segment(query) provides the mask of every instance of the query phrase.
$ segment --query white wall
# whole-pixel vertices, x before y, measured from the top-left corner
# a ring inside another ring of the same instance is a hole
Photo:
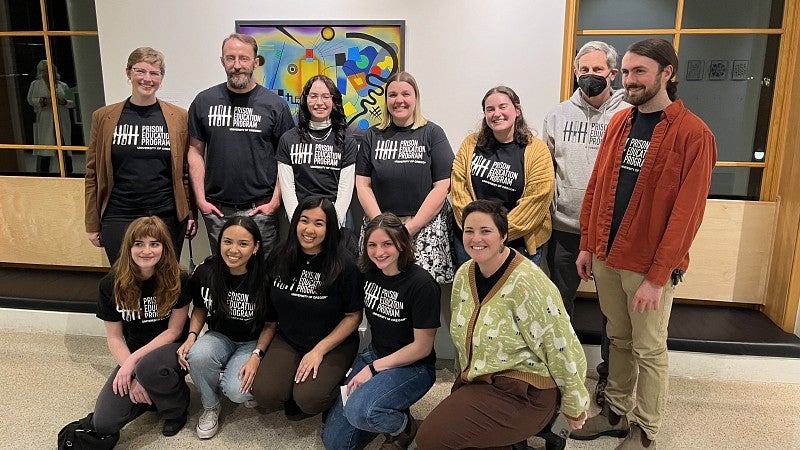
[[[124,70],[129,52],[139,46],[150,46],[165,53],[167,72],[158,96],[187,108],[198,91],[226,80],[219,60],[222,39],[235,30],[235,20],[406,20],[405,69],[414,75],[420,85],[421,101],[426,116],[443,127],[455,151],[464,137],[477,126],[482,116],[480,101],[487,90],[499,84],[510,86],[519,94],[528,124],[538,133],[545,113],[559,102],[565,4],[544,0],[513,0],[500,3],[474,0],[456,0],[388,2],[345,0],[333,2],[297,0],[287,2],[230,0],[222,2],[140,0],[135,2],[96,1],[96,6],[106,103],[118,102],[131,94]],[[439,357],[452,358],[454,354],[445,323],[437,335],[436,350]],[[194,258],[197,263],[210,253],[202,224],[194,245]],[[443,319],[449,319],[449,287],[444,287],[442,302]],[[188,250],[183,250],[183,263],[187,262]]]
[[[296,0],[286,2],[233,0],[216,2],[142,0],[137,2],[97,1],[96,5],[106,101],[112,103],[130,96],[130,89],[123,71],[129,52],[139,46],[151,46],[165,53],[167,72],[159,96],[187,107],[197,92],[226,79],[219,60],[222,39],[234,30],[236,20],[406,20],[405,69],[414,75],[420,85],[422,106],[426,116],[444,128],[455,150],[470,130],[474,130],[481,116],[480,100],[488,89],[498,84],[507,84],[520,94],[527,122],[538,132],[545,113],[559,101],[565,6],[562,2],[543,0],[515,0],[500,2],[454,0],[387,2],[355,0],[328,1]]]

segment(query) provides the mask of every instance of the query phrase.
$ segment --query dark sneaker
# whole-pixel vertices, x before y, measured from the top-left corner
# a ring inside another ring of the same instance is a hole
[[[184,411],[182,415],[176,418],[170,419],[165,419],[162,431],[163,435],[168,437],[176,435],[185,425],[188,419],[188,410]]]
[[[592,440],[602,436],[608,436],[620,438],[627,436],[629,432],[630,427],[626,416],[621,416],[612,411],[607,402],[601,412],[597,415],[588,419],[581,429],[573,430],[570,435],[570,438],[578,440]]]
[[[631,423],[630,432],[626,438],[615,450],[656,450],[656,444],[655,440],[650,440],[646,435],[646,434],[637,423]]]
[[[419,423],[408,412],[408,422],[405,430],[399,434],[395,436],[388,435],[386,439],[379,449],[381,450],[388,450],[407,449],[414,440],[419,426]]]
[[[605,391],[607,384],[607,378],[602,377],[599,378],[596,386],[594,395],[595,403],[602,408],[605,403]]]

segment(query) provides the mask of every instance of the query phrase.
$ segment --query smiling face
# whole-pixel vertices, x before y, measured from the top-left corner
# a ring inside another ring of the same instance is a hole
[[[473,260],[480,265],[491,265],[494,263],[502,262],[503,258],[502,251],[507,235],[501,234],[493,220],[491,215],[481,212],[473,212],[464,219],[463,240],[466,251]]]
[[[163,77],[160,66],[155,65],[142,61],[132,65],[131,69],[125,69],[132,87],[132,99],[135,104],[146,104],[155,100],[155,95],[161,84]]]
[[[410,83],[403,81],[393,81],[387,87],[386,104],[388,112],[390,115],[394,124],[402,127],[412,125],[414,121],[414,112],[416,105],[416,93],[413,87]]]
[[[155,267],[161,259],[163,251],[163,247],[161,242],[151,237],[147,236],[140,239],[135,240],[131,249],[131,257],[134,263],[139,269],[141,277],[148,278],[155,272]]]
[[[510,142],[513,138],[515,126],[515,122],[520,113],[519,108],[515,106],[510,98],[505,93],[495,92],[487,97],[484,102],[484,111],[486,124],[492,130],[495,137],[500,143]]]
[[[386,275],[391,276],[399,274],[398,260],[400,252],[386,231],[380,228],[376,228],[369,236],[367,240],[367,253],[371,261]]]
[[[672,66],[667,66],[663,70],[659,68],[659,64],[653,59],[631,52],[627,52],[623,58],[622,63],[622,83],[627,96],[626,100],[633,105],[640,106],[646,106],[646,104],[655,98],[660,99],[667,98],[666,88],[666,84],[672,75]]]
[[[254,241],[253,235],[240,225],[232,225],[223,232],[220,242],[220,254],[232,275],[242,275],[247,273],[247,264],[250,259],[257,251],[259,247],[259,243]]]
[[[328,120],[332,111],[333,101],[331,93],[326,84],[321,80],[317,80],[313,82],[306,99],[307,104],[311,120],[320,122]]]
[[[300,216],[297,227],[297,236],[303,253],[310,255],[321,253],[327,230],[327,219],[325,213],[320,206],[311,209],[303,210]]]
[[[235,92],[245,92],[251,89],[255,86],[255,82],[252,77],[258,62],[252,46],[235,38],[231,38],[226,41],[223,47],[223,53],[221,57],[221,61],[228,77],[228,88]]]

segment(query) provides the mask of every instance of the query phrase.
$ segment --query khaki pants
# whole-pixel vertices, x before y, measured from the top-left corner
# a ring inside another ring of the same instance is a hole
[[[598,257],[593,257],[592,269],[603,314],[608,318],[607,333],[611,343],[609,354],[610,370],[605,394],[607,401],[613,410],[619,414],[629,414],[629,418],[640,425],[650,439],[654,439],[661,425],[668,387],[668,376],[667,331],[674,292],[674,287],[670,280],[664,288],[658,310],[643,313],[631,312],[630,305],[637,290],[645,278],[645,274],[624,270],[609,269]],[[632,395],[636,387],[636,403]]]

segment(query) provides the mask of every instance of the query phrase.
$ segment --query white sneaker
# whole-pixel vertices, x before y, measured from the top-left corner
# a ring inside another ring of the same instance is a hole
[[[258,404],[256,400],[254,399],[250,399],[252,400],[246,400],[243,404],[245,408],[250,408],[250,409],[258,407]]]
[[[218,432],[218,422],[221,406],[219,405],[212,409],[205,409],[199,419],[196,431],[199,438],[204,439],[212,438]]]

